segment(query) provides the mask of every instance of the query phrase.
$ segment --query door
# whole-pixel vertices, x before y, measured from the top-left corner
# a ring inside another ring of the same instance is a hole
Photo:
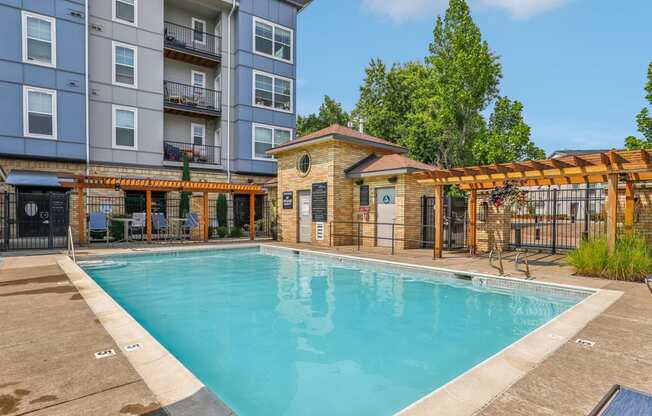
[[[312,223],[311,212],[311,191],[299,191],[299,242],[311,242],[311,227]]]
[[[395,219],[395,188],[378,188],[376,192],[377,231],[376,242],[377,246],[390,247],[393,245],[393,226]]]

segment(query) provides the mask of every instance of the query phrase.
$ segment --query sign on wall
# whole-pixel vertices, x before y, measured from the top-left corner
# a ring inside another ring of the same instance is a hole
[[[286,191],[288,192],[283,192],[283,209],[292,209],[293,207],[293,192],[291,191]]]
[[[328,217],[327,206],[327,182],[321,183],[316,183],[312,185],[312,216],[314,222],[326,222]]]
[[[369,186],[367,185],[361,185],[360,188],[360,205],[361,207],[365,206],[369,206]]]

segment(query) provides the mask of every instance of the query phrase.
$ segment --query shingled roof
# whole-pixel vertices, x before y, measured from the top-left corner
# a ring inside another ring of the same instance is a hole
[[[337,123],[326,128],[288,142],[284,144],[268,150],[267,154],[275,154],[311,143],[323,140],[335,139],[367,146],[379,148],[399,153],[407,153],[407,149],[403,147],[383,139],[369,135],[364,134],[352,129],[342,126]]]
[[[433,166],[411,159],[403,154],[377,155],[373,154],[353,165],[344,171],[348,177],[360,177],[396,173],[396,174],[409,173],[417,171],[424,171],[433,169]]]

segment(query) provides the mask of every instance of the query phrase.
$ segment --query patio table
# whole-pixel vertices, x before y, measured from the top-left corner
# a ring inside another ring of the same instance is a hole
[[[181,232],[182,226],[187,220],[186,218],[172,217],[167,220],[172,224],[175,229],[177,235],[177,239],[181,241]]]
[[[129,232],[130,224],[134,222],[134,218],[113,218],[112,221],[122,222],[124,227],[124,229],[123,240],[119,240],[121,241],[128,242],[129,240]]]

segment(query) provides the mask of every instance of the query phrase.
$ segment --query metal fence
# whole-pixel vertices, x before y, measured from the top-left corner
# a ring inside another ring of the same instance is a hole
[[[209,239],[236,238],[249,235],[249,222],[250,216],[249,199],[249,195],[243,195],[235,194],[230,198],[226,195],[222,198],[210,199],[208,209],[209,213],[208,217],[209,221]],[[255,237],[276,238],[276,219],[267,198],[262,195],[255,197],[254,215]]]
[[[559,250],[569,250],[577,247],[582,240],[606,235],[606,213],[605,208],[606,188],[591,186],[586,186],[581,188],[561,189],[556,188],[531,190],[527,191],[527,204],[512,214],[511,223],[510,248],[530,248],[550,250],[554,253]]]
[[[164,40],[165,46],[179,50],[186,50],[219,57],[221,50],[221,38],[212,34],[174,23],[166,21],[164,24]]]
[[[467,199],[448,196],[444,200],[444,212],[443,249],[450,250],[461,249],[467,247],[467,229],[468,225],[467,206]],[[434,218],[435,198],[423,196],[421,203],[422,221],[423,227],[422,234],[423,248],[434,248]]]
[[[434,235],[434,225],[389,223],[374,222],[368,221],[331,221],[329,224],[330,246],[354,246],[359,250],[364,247],[384,247],[390,249],[392,254],[398,249],[409,249],[422,248],[426,247],[427,241],[423,241],[423,229],[426,228],[432,229],[428,232]]]
[[[0,194],[0,251],[28,249],[45,249],[66,248],[68,241],[67,231],[69,223],[69,194],[57,192],[26,192],[14,193],[6,192]]]

